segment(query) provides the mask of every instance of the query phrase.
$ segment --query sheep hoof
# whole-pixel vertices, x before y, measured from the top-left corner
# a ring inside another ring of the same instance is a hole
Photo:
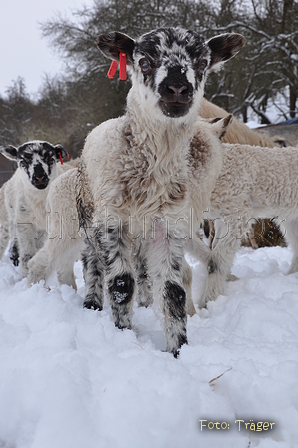
[[[103,308],[101,304],[100,304],[96,301],[95,300],[90,298],[91,299],[85,299],[83,306],[85,308],[89,309],[102,311]]]
[[[10,255],[10,259],[15,267],[19,265],[19,253],[17,245],[14,244],[9,250]]]

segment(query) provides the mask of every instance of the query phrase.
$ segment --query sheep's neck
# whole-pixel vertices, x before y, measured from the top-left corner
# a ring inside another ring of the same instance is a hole
[[[194,126],[193,119],[186,123],[179,123],[178,120],[171,118],[162,122],[154,119],[151,115],[146,115],[140,110],[128,109],[127,113],[129,122],[134,140],[136,146],[145,147],[146,151],[150,152],[155,159],[157,164],[169,163],[169,158],[179,160],[179,161],[186,158],[189,148],[190,141],[194,132]]]
[[[187,199],[185,187],[188,176],[188,162],[189,142],[192,136],[183,126],[178,130],[175,126],[163,127],[158,125],[138,120],[132,113],[128,113],[125,131],[131,163],[126,165],[123,184],[127,183],[127,191],[129,191],[130,205],[132,214],[140,218],[144,215],[159,216],[174,213],[184,207]]]

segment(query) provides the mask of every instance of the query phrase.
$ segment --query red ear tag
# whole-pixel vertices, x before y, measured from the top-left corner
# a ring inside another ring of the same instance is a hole
[[[69,154],[67,152],[67,159],[69,159]]]
[[[126,54],[122,52],[121,51],[119,57],[120,65],[119,74],[120,80],[126,80],[127,75],[126,74]]]
[[[61,165],[63,165],[63,160],[60,152],[58,152],[58,153],[60,160]]]
[[[109,79],[113,79],[113,77],[114,77],[118,67],[118,62],[115,60],[113,60],[108,71],[107,75]]]

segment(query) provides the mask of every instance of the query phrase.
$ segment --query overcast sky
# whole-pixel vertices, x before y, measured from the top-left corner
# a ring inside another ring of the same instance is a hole
[[[60,72],[62,64],[57,55],[49,46],[48,41],[41,37],[41,32],[38,23],[54,17],[56,12],[60,12],[70,18],[72,10],[81,9],[82,5],[92,5],[94,0],[0,0],[0,95],[3,96],[8,86],[12,85],[12,81],[17,79],[20,76],[24,78],[27,90],[31,94],[36,93],[42,82],[42,78],[45,73],[53,75]]]

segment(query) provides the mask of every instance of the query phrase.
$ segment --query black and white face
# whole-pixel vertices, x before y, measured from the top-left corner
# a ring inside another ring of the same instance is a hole
[[[204,91],[204,87],[208,72],[231,58],[238,53],[245,43],[244,37],[238,34],[223,34],[206,41],[196,32],[179,28],[161,28],[145,34],[135,41],[122,33],[114,33],[104,34],[98,37],[98,47],[107,57],[119,61],[119,52],[124,52],[127,57],[128,68],[131,68],[133,87],[137,92],[140,103],[146,110],[152,110],[155,115],[160,112],[164,117],[177,118],[187,116],[192,109],[197,113]]]
[[[59,152],[62,158],[66,156],[67,154],[64,148],[60,145],[55,146],[47,142],[41,141],[31,141],[24,144],[17,148],[10,146],[1,148],[1,153],[8,158],[17,162],[24,180],[29,182],[33,187],[39,190],[43,190],[47,188],[52,179],[57,178],[57,171],[56,162],[60,159]]]
[[[178,29],[169,28],[153,31],[143,36],[137,41],[134,52],[134,72],[133,76],[137,79],[138,84],[142,90],[144,101],[150,94],[152,99],[161,111],[163,115],[173,118],[181,117],[187,115],[189,111],[195,102],[196,96],[202,97],[205,83],[207,69],[210,63],[210,58],[211,50],[204,43],[203,38],[194,32]]]

